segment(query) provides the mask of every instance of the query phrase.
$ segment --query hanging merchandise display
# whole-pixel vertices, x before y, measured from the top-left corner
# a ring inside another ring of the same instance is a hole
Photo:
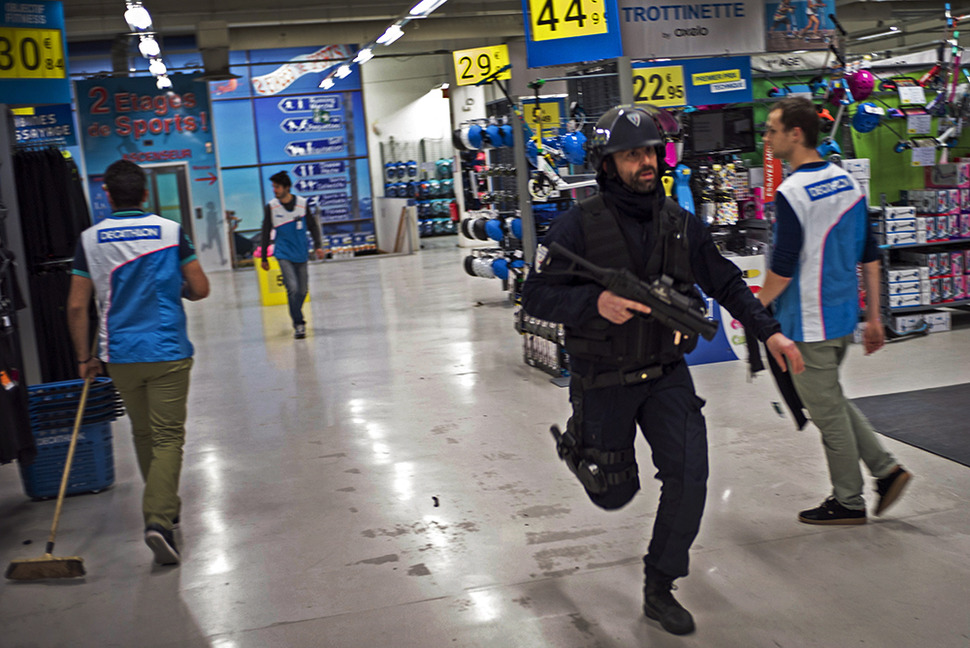
[[[40,376],[30,379],[39,383],[71,379],[76,376],[76,367],[64,310],[70,283],[70,268],[76,242],[82,230],[92,224],[78,169],[72,158],[65,156],[59,149],[48,147],[37,150],[26,148],[17,149],[13,157],[21,224],[27,256],[25,264],[39,354]]]

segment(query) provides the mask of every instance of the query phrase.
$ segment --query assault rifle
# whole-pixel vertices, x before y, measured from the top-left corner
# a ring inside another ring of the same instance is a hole
[[[626,268],[621,269],[603,268],[592,263],[557,243],[552,243],[548,250],[552,256],[562,256],[587,272],[580,272],[571,267],[567,273],[591,279],[616,295],[648,306],[652,311],[647,315],[633,311],[635,315],[654,318],[671,329],[687,335],[698,334],[710,341],[715,335],[718,329],[718,322],[706,318],[703,309],[693,304],[690,298],[674,289],[672,279],[666,275],[649,283],[642,281]]]

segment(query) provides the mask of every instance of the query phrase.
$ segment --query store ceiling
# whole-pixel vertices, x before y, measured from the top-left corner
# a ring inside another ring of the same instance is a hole
[[[415,0],[286,0],[277,4],[269,0],[143,0],[163,36],[194,34],[200,21],[225,21],[229,29],[231,49],[317,45],[321,43],[364,43],[375,39],[391,21],[405,14]],[[428,19],[413,22],[406,29],[406,36],[387,49],[387,54],[459,49],[523,38],[521,0],[449,0]],[[939,40],[943,27],[943,0],[836,0],[839,19],[849,33],[849,51],[858,53],[899,48],[910,49]],[[122,17],[124,0],[65,0],[64,5],[69,41],[112,39],[127,29]],[[954,14],[970,16],[970,0],[951,0]],[[899,35],[856,41],[858,37],[887,32],[892,25],[900,28]]]

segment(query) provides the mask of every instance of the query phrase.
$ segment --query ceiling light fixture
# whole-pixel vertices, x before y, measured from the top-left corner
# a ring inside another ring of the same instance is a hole
[[[149,59],[160,57],[160,46],[157,40],[151,35],[141,35],[138,48],[142,56]]]
[[[160,58],[152,58],[149,67],[149,72],[153,75],[157,77],[167,74],[167,68],[164,63]]]
[[[446,2],[448,0],[421,0],[420,2],[412,7],[409,12],[410,16],[415,17],[426,17]]]
[[[394,23],[388,27],[386,31],[376,40],[376,43],[382,45],[389,46],[403,36],[404,32],[400,23]]]
[[[140,1],[130,1],[125,3],[127,8],[124,15],[125,20],[131,30],[136,32],[143,31],[149,31],[152,27],[152,20],[150,14]]]

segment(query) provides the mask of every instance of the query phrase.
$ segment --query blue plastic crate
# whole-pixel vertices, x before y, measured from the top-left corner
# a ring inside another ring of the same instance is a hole
[[[74,403],[75,408],[80,398],[84,383],[80,378],[66,381],[54,382],[28,386],[28,400],[30,404],[38,404],[52,402],[61,402]],[[89,398],[94,398],[115,392],[113,381],[108,377],[101,376],[94,379],[89,390]]]
[[[110,421],[81,426],[66,490],[67,495],[101,491],[114,483],[113,449]],[[60,486],[73,427],[63,427],[46,430],[33,430],[38,452],[36,459],[28,466],[19,466],[26,494],[33,499],[56,497]]]

